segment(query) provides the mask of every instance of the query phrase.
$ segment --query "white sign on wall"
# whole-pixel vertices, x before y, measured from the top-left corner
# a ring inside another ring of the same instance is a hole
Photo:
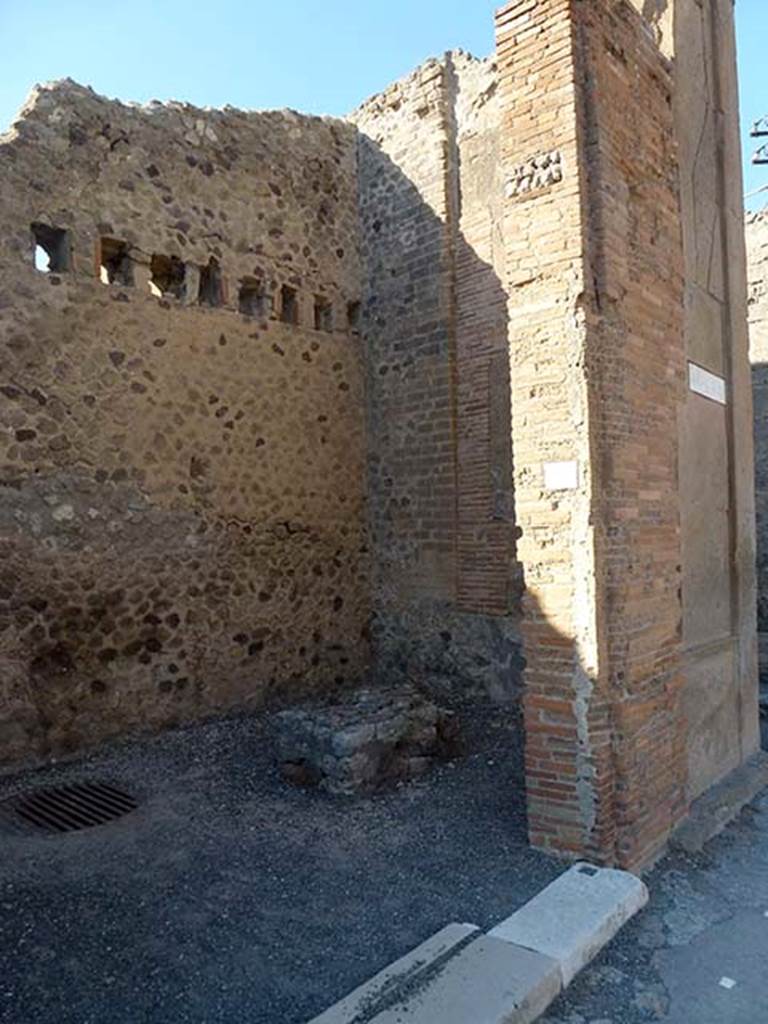
[[[704,397],[724,405],[726,404],[726,383],[724,378],[715,374],[692,362],[688,362],[689,374],[689,384],[690,390]]]
[[[569,461],[547,462],[543,464],[544,487],[549,490],[566,490],[578,488],[578,461]]]

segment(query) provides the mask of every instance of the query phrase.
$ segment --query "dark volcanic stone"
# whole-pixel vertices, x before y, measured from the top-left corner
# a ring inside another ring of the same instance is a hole
[[[278,758],[283,776],[299,785],[317,785],[332,793],[345,794],[371,791],[423,774],[435,759],[455,752],[458,745],[457,719],[453,713],[440,708],[411,687],[367,689],[359,691],[342,703],[283,711],[275,715]]]

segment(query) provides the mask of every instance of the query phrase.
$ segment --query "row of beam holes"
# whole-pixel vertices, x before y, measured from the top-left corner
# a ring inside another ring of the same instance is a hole
[[[31,225],[35,243],[35,268],[42,272],[60,273],[70,269],[71,259],[68,232],[38,222]],[[100,240],[100,278],[103,283],[131,287],[134,283],[134,270],[129,248],[125,242],[105,237]],[[154,295],[184,298],[186,290],[186,265],[176,257],[154,254],[150,262],[150,289]],[[258,278],[246,277],[239,281],[238,310],[246,316],[265,318],[271,312],[273,301]],[[220,268],[216,257],[211,257],[207,265],[200,268],[198,303],[213,308],[223,304],[223,289]],[[296,325],[300,323],[298,291],[284,284],[279,291],[279,317],[282,322]],[[313,328],[319,331],[332,332],[334,328],[332,303],[321,296],[315,296]],[[347,307],[347,328],[354,331],[359,330],[360,302],[348,302]]]

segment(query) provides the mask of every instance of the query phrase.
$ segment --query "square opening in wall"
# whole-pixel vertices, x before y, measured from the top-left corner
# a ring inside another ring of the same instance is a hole
[[[262,318],[268,315],[270,303],[262,280],[255,278],[246,277],[241,279],[238,294],[238,308],[241,313],[248,316]]]
[[[299,320],[298,311],[298,295],[296,289],[284,284],[281,289],[280,297],[281,301],[280,308],[280,320],[285,323],[297,325]]]
[[[116,284],[126,286],[133,286],[134,280],[133,263],[130,256],[129,246],[124,242],[111,238],[102,237],[100,241],[100,278],[103,284]]]
[[[315,298],[314,311],[314,326],[316,330],[330,332],[333,330],[333,315],[331,302],[322,297],[318,296]]]
[[[347,325],[349,330],[356,333],[360,331],[361,305],[359,301],[350,301],[347,305]]]
[[[150,270],[150,289],[154,295],[161,296],[168,295],[179,299],[184,297],[185,291],[185,264],[175,256],[167,256],[155,254],[151,257]]]
[[[223,302],[223,287],[220,266],[215,257],[210,257],[208,264],[200,268],[198,299],[198,304],[212,307],[220,307]]]
[[[60,273],[70,269],[71,261],[71,251],[69,231],[36,222],[31,224],[31,229],[34,242],[34,264],[36,269],[42,272]]]

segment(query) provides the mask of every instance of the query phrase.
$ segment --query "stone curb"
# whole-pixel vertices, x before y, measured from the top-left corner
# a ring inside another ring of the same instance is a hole
[[[670,845],[689,853],[699,853],[707,842],[722,831],[768,784],[768,752],[760,751],[714,786],[692,804],[688,815],[676,829],[671,838]]]
[[[418,978],[433,970],[481,934],[480,929],[473,925],[452,923],[446,926],[403,957],[387,967],[332,1007],[312,1020],[309,1024],[360,1024],[371,1019],[383,1007]]]
[[[571,867],[520,909],[485,934],[474,925],[451,923],[308,1024],[532,1024],[578,973],[648,900],[648,891],[642,880],[627,872],[578,863]]]

